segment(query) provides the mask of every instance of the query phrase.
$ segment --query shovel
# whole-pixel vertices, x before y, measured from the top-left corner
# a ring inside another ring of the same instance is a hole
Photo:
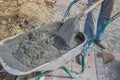
[[[57,48],[61,50],[64,49],[74,48],[74,45],[75,47],[78,43],[76,39],[75,38],[79,31],[79,20],[89,12],[95,8],[97,6],[103,2],[105,0],[100,0],[94,4],[87,9],[88,10],[84,9],[87,7],[83,8],[83,9],[78,15],[72,18],[67,19],[64,23],[59,29],[56,33],[56,38],[55,36],[53,45]]]

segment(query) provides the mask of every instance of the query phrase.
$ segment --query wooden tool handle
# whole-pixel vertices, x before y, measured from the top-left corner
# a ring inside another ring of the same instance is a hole
[[[100,0],[98,1],[87,9],[84,13],[84,15],[88,14],[89,12],[95,8],[105,0]]]
[[[86,15],[92,10],[95,8],[105,0],[100,0],[98,1],[91,6],[86,10],[85,11],[85,7],[76,17],[77,21],[78,20],[85,15]]]

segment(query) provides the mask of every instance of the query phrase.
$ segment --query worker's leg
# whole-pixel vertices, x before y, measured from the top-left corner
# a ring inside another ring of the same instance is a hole
[[[98,10],[95,9],[88,13],[85,21],[84,32],[86,34],[87,38],[87,42],[93,38],[93,35],[95,35],[97,30],[97,26],[96,28],[97,24],[97,21],[98,15],[97,15],[99,11],[98,11],[100,7],[98,7]],[[87,62],[87,58],[88,54],[92,51],[93,47],[93,42],[87,49],[85,53],[87,54],[85,60],[85,62]],[[88,7],[92,5],[93,4],[93,0],[88,0]],[[81,57],[79,61],[80,63],[81,61]],[[78,57],[79,57],[79,56],[78,55]]]
[[[100,11],[98,20],[97,25],[97,32],[101,29],[104,24],[105,23],[110,19],[113,7],[114,1],[115,0],[104,0],[103,4],[102,2],[101,10]],[[113,59],[114,61],[114,55],[111,54],[106,52],[103,52],[102,55],[103,61],[106,65],[109,61],[110,63]],[[105,46],[103,46],[102,42],[101,42],[103,37],[104,31],[97,37],[98,43],[98,44],[101,48],[105,48]],[[104,44],[105,44],[105,43],[104,42]]]
[[[97,32],[101,29],[104,23],[110,19],[112,10],[113,8],[114,0],[104,0],[104,2],[102,4],[99,16],[97,24]],[[104,31],[98,36],[98,40],[102,40],[103,35]]]
[[[107,13],[105,13],[105,10],[104,11],[102,11],[103,10],[103,4],[104,4],[104,7],[106,3],[105,2],[102,4],[102,6],[101,6],[101,11],[100,11],[100,14],[99,14],[99,9],[100,7],[97,8],[97,10],[96,9],[88,13],[85,23],[85,28],[84,28],[84,31],[87,36],[88,39],[87,41],[89,41],[93,37],[93,35],[95,35],[96,33],[102,27],[100,26],[100,22],[105,22],[107,18],[107,16],[110,17],[110,15],[107,14]],[[87,53],[89,53],[92,49],[93,48],[93,45],[91,44],[90,47],[87,49]],[[88,6],[91,6],[92,5],[92,0],[88,0]],[[99,20],[98,21],[99,24],[98,24],[99,26],[97,27],[96,23],[97,23],[97,18],[98,18],[98,15],[95,14],[99,14]],[[100,20],[101,18],[103,18],[102,16],[103,16],[103,13],[104,13],[104,19],[105,19],[105,21],[104,20],[102,21],[102,20]],[[101,33],[101,35],[98,37],[98,39],[102,37],[100,37],[103,33]],[[108,10],[108,13],[110,9]],[[102,14],[101,12],[103,12]],[[98,11],[96,12],[96,11]],[[109,1],[109,0],[108,0]],[[97,13],[98,12],[98,13]],[[103,24],[103,23],[102,23]],[[109,60],[109,59],[108,59]]]
[[[97,30],[97,26],[96,28],[97,24],[97,20],[98,16],[97,14],[99,14],[99,10],[101,10],[99,8],[101,7],[98,7],[97,10],[95,9],[88,13],[87,17],[85,21],[84,33],[87,35],[87,39],[89,39],[87,41],[91,40],[92,37],[93,39],[93,35],[95,35]],[[93,4],[93,0],[88,0],[88,7],[92,5]],[[90,47],[88,50],[92,49],[93,45],[92,47],[92,43]]]
[[[111,13],[113,8],[114,0],[104,0],[103,4],[102,2],[101,10],[100,11],[98,20],[97,25],[97,32],[101,29],[104,24],[110,19]],[[95,42],[100,48],[105,49],[106,47],[106,46],[102,41],[104,31],[101,33],[100,34],[97,38]],[[104,45],[103,46],[103,44],[104,44]]]

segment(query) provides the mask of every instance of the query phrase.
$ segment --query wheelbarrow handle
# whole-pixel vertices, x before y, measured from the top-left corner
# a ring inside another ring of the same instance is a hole
[[[119,12],[112,17],[114,19],[118,19],[116,18],[120,17],[120,12]]]
[[[67,10],[66,10],[62,19],[62,21],[64,21],[66,17],[67,17],[69,13],[71,8],[73,5],[74,4],[80,0],[73,0],[68,6]]]

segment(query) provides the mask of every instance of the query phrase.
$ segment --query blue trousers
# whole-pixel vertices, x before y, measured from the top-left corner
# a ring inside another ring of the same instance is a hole
[[[110,18],[113,7],[114,0],[104,0],[102,4],[100,6],[102,7],[98,10],[97,8],[97,10],[95,9],[88,13],[85,21],[84,33],[87,35],[87,39],[89,39],[86,41],[89,41],[101,28],[104,23]],[[101,41],[102,40],[104,31],[96,38]],[[94,0],[88,0],[88,7],[92,5],[94,2]],[[91,47],[90,45],[91,48],[90,49],[93,47],[91,43]]]

